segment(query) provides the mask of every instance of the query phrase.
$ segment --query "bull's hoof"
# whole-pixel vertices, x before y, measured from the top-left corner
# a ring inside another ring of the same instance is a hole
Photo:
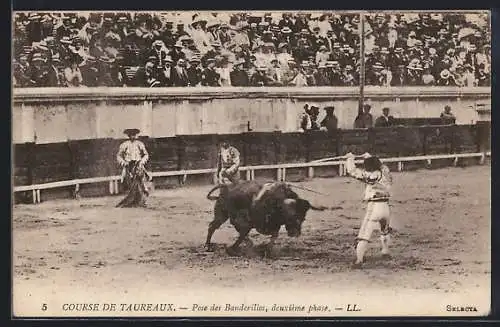
[[[272,248],[267,247],[264,249],[263,258],[268,259],[275,259],[275,254]]]
[[[352,269],[356,270],[361,269],[363,268],[363,264],[360,262],[353,262],[355,263],[351,264],[351,269]]]
[[[388,260],[392,259],[392,255],[388,253],[383,253],[381,256],[382,259],[384,260]]]
[[[241,255],[239,251],[233,247],[229,247],[226,249],[226,253],[230,256],[239,256]]]

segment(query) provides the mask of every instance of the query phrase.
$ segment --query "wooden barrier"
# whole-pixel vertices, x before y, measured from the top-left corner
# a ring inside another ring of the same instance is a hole
[[[358,153],[368,152],[375,153],[381,157],[410,156],[432,154],[477,152],[481,149],[489,150],[491,124],[482,123],[481,125],[470,125],[379,128],[351,130],[339,130],[335,133],[329,134],[320,131],[307,133],[250,133],[221,135],[217,134],[160,138],[142,138],[150,153],[149,169],[153,171],[200,169],[214,167],[216,162],[217,143],[224,138],[240,150],[243,165],[304,162],[349,152]],[[109,139],[98,139],[94,140],[78,140],[61,143],[35,145],[31,143],[14,145],[14,170],[19,171],[14,185],[58,181],[69,177],[82,178],[110,175],[118,169],[114,159],[121,140]],[[56,169],[55,173],[50,169]]]
[[[109,176],[107,177],[100,177],[85,179],[79,179],[56,182],[34,185],[20,186],[14,187],[14,192],[22,192],[31,191],[33,194],[33,203],[37,203],[41,202],[41,190],[71,186],[75,186],[76,191],[81,184],[85,184],[109,182],[109,194],[116,194],[116,185],[121,176]],[[271,165],[250,166],[242,167],[240,171],[245,171],[249,172],[249,179],[254,179],[255,171],[262,170],[277,170],[277,180],[286,181],[286,170],[296,168],[306,168],[313,169],[319,167],[339,166],[340,176],[346,175],[345,168],[342,161],[333,161],[331,162],[318,162],[281,164]],[[426,161],[429,165],[432,160],[445,159],[453,159],[456,161],[460,158],[479,158],[482,164],[487,156],[491,156],[490,152],[486,153],[469,153],[441,155],[432,155],[412,157],[386,158],[380,159],[385,163],[398,163],[398,171],[402,171],[404,167],[403,163],[415,161]],[[166,172],[158,172],[152,174],[153,178],[167,176],[181,176],[194,175],[211,174],[215,172],[215,169],[202,169],[198,170],[186,170]],[[361,163],[363,160],[356,160],[355,163]]]
[[[204,184],[212,182],[216,163],[217,145],[224,138],[240,150],[242,165],[253,168],[245,168],[244,178],[250,179],[263,177],[281,180],[296,180],[318,176],[330,177],[344,174],[341,165],[338,170],[331,170],[328,165],[311,166],[308,162],[327,157],[333,157],[349,152],[358,153],[371,152],[382,158],[430,158],[429,155],[450,155],[450,158],[458,158],[457,154],[474,154],[471,159],[490,150],[491,123],[483,123],[476,125],[460,125],[380,128],[352,130],[340,130],[330,134],[321,131],[305,133],[258,133],[194,135],[162,138],[142,138],[151,154],[147,168],[152,171],[158,186],[181,185],[185,182],[188,175],[195,175]],[[104,185],[112,195],[120,192],[118,180],[111,176],[120,174],[115,157],[121,140],[111,139],[97,139],[48,144],[15,144],[14,149],[14,185],[16,190],[36,190],[30,195],[21,196],[21,201],[40,201],[40,190],[47,188],[59,188],[67,195],[72,194],[94,195],[102,193]],[[458,161],[453,159],[454,165]]]

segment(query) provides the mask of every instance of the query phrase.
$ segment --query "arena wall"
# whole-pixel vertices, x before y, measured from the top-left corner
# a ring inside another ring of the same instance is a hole
[[[237,134],[249,131],[260,132],[297,132],[299,125],[299,118],[305,104],[316,105],[322,108],[328,105],[334,105],[340,128],[350,129],[357,114],[359,89],[355,87],[308,87],[304,88],[288,87],[260,88],[256,87],[244,88],[232,87],[228,88],[60,88],[24,88],[14,89],[12,114],[13,120],[13,142],[17,144],[24,143],[49,144],[73,140],[121,139],[123,129],[129,127],[141,128],[142,135],[152,138],[162,138],[183,135],[203,135],[220,133]],[[396,118],[437,118],[448,103],[457,118],[457,124],[473,124],[480,119],[476,106],[478,102],[491,102],[491,88],[458,88],[436,87],[426,88],[416,87],[392,88],[366,87],[365,96],[371,105],[374,117],[380,115],[383,107],[389,107]],[[319,120],[325,114],[321,109]]]
[[[491,123],[482,123],[471,125],[419,126],[346,130],[339,130],[335,133],[328,133],[320,131],[303,133],[297,132],[256,132],[233,134],[188,135],[154,138],[142,137],[150,154],[150,161],[147,167],[152,172],[174,171],[178,170],[214,168],[216,164],[217,143],[222,138],[226,138],[240,150],[242,162],[244,166],[308,162],[312,160],[344,154],[349,151],[356,153],[368,152],[378,154],[381,158],[458,153],[473,153],[490,151]],[[124,139],[101,138],[89,140],[75,140],[47,144],[21,143],[14,145],[14,185],[19,186],[85,178],[119,175],[119,170],[115,157],[120,142]],[[82,185],[81,194],[85,196],[107,195],[107,183]],[[155,187],[160,188],[177,187],[187,182],[182,177],[155,178]],[[55,197],[72,197],[73,187],[54,190],[44,190],[43,200]],[[308,174],[307,169],[287,169],[287,180],[300,180],[306,178]],[[329,167],[321,167],[315,170],[315,177],[331,177],[337,175],[337,171]],[[190,176],[189,184],[207,184],[212,182],[211,173],[204,176]],[[31,192],[21,192],[16,194],[16,201],[30,202]],[[257,172],[256,178],[275,178],[273,170]]]

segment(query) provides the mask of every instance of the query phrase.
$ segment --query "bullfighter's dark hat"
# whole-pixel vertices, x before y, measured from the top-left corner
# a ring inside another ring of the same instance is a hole
[[[381,169],[382,163],[379,158],[375,156],[371,156],[371,157],[365,159],[363,164],[365,169],[370,172],[376,171]]]
[[[136,128],[130,128],[126,129],[122,132],[128,136],[132,135],[136,135],[140,133],[140,130]]]
[[[308,112],[310,113],[308,114],[317,114],[315,115],[319,114],[319,107],[313,105],[311,106],[310,107]]]

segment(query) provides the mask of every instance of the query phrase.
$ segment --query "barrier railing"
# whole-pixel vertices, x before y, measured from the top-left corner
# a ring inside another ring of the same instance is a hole
[[[183,87],[157,88],[128,87],[64,88],[14,88],[13,93],[13,101],[31,103],[53,101],[56,96],[58,102],[89,100],[87,101],[106,100],[143,100],[166,99],[171,98],[176,100],[185,99],[236,98],[275,98],[289,97],[296,98],[355,98],[359,96],[359,87],[335,87],[326,86],[322,87],[207,87],[203,88]],[[491,97],[491,87],[414,87],[410,86],[400,87],[389,87],[365,86],[365,96],[374,98],[381,97],[401,98],[428,97],[474,97],[487,98]]]
[[[31,191],[34,204],[41,202],[41,190],[63,187],[75,186],[75,194],[78,194],[80,185],[107,182],[109,182],[109,194],[119,194],[119,182],[121,177],[117,175],[115,176],[99,177],[62,181],[40,184],[17,186],[13,188],[13,192],[22,192]],[[264,165],[248,166],[241,167],[239,171],[246,171],[246,180],[251,180],[255,179],[255,171],[260,170],[271,170],[276,169],[276,179],[279,181],[286,181],[286,170],[293,168],[308,168],[308,178],[314,178],[314,167],[339,166],[339,176],[345,176],[346,172],[343,160],[328,162],[312,162]],[[451,154],[442,154],[418,156],[385,158],[381,159],[382,162],[389,163],[398,162],[398,171],[404,171],[404,162],[421,161],[425,161],[430,165],[432,160],[447,159],[454,159],[455,166],[460,158],[480,158],[480,164],[484,163],[486,157],[491,157],[491,151],[487,152]],[[216,169],[196,169],[194,170],[184,170],[157,172],[150,173],[153,178],[172,176],[180,176],[185,180],[188,175],[216,174]],[[363,160],[356,160],[355,163],[361,163]]]

